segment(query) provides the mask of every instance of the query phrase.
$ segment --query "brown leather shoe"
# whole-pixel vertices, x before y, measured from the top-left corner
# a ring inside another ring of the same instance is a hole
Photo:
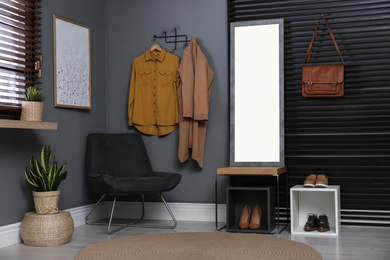
[[[325,188],[328,187],[328,179],[326,174],[321,174],[317,175],[317,177],[315,187]]]
[[[247,229],[249,226],[251,214],[251,209],[249,205],[247,205],[249,204],[245,205],[243,211],[242,211],[240,220],[239,224],[239,228],[242,229]]]
[[[317,175],[315,174],[310,174],[306,179],[304,182],[304,187],[315,187],[316,183]]]
[[[250,223],[249,228],[252,229],[260,229],[261,225],[261,219],[262,213],[261,209],[259,205],[256,205],[254,209],[252,214]]]

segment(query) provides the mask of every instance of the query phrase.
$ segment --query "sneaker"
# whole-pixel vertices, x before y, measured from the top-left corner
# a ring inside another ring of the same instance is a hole
[[[318,223],[317,215],[313,213],[309,213],[307,219],[307,221],[304,227],[304,231],[312,231],[317,230],[317,221]]]
[[[328,179],[326,174],[318,174],[317,177],[315,187],[326,188],[328,187]]]
[[[320,232],[330,231],[328,230],[330,230],[328,218],[325,214],[323,214],[318,217],[318,226],[317,230]]]
[[[310,174],[306,179],[304,182],[304,187],[315,187],[317,175],[315,174]]]

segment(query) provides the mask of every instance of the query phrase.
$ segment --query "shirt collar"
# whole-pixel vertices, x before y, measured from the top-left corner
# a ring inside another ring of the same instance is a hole
[[[163,48],[161,52],[157,57],[154,57],[154,55],[150,49],[148,49],[145,54],[145,60],[147,61],[151,60],[152,61],[157,60],[161,62],[163,62],[164,58],[165,58],[166,52]]]

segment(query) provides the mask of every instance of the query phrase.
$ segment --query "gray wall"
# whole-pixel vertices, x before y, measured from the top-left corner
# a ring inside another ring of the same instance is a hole
[[[127,107],[132,60],[143,53],[154,44],[153,35],[160,35],[164,28],[169,36],[173,33],[172,26],[178,27],[178,34],[187,34],[189,38],[196,37],[215,75],[211,97],[205,152],[204,169],[200,168],[192,158],[181,165],[177,155],[178,143],[178,129],[169,135],[161,137],[143,135],[154,170],[178,172],[183,176],[181,183],[173,190],[165,194],[167,201],[209,203],[214,201],[214,193],[215,177],[217,168],[228,166],[229,137],[228,70],[227,14],[227,2],[223,0],[163,0],[132,0],[115,0],[108,2],[108,80],[109,98],[108,104],[109,132],[132,132],[137,130],[127,125]],[[163,48],[180,57],[185,47],[181,43],[176,51],[172,52],[172,44],[166,44],[163,39],[159,39],[157,43]]]
[[[42,82],[41,86],[48,97],[44,105],[43,121],[58,122],[58,131],[40,130],[0,129],[1,140],[0,151],[1,178],[0,185],[0,226],[20,222],[26,212],[33,210],[32,188],[27,184],[24,175],[24,170],[32,153],[39,154],[43,144],[51,144],[52,150],[52,155],[55,155],[58,162],[67,161],[71,162],[65,167],[69,171],[68,178],[60,185],[61,193],[59,208],[64,209],[90,204],[96,198],[88,189],[85,181],[84,170],[84,158],[86,137],[89,132],[97,132],[106,131],[106,122],[107,118],[106,107],[106,10],[105,1],[93,0],[47,0],[42,2],[42,49],[44,58]],[[54,108],[53,97],[53,47],[52,18],[53,14],[90,26],[91,32],[92,96],[92,107],[90,111],[60,108]]]
[[[38,130],[0,129],[1,140],[0,153],[1,176],[0,187],[0,226],[20,222],[26,212],[33,210],[32,188],[26,183],[23,172],[32,153],[38,154],[44,144],[51,144],[53,153],[59,162],[66,161],[70,162],[66,167],[69,172],[68,179],[61,184],[60,210],[94,203],[97,197],[89,191],[85,180],[84,169],[85,140],[89,132],[135,132],[135,128],[127,126],[127,104],[132,60],[144,52],[154,43],[152,35],[161,33],[164,28],[170,34],[173,25],[178,26],[178,34],[186,34],[190,37],[196,37],[215,74],[212,93],[206,143],[204,169],[199,168],[193,159],[181,165],[177,158],[178,138],[178,130],[165,137],[143,135],[154,170],[180,172],[184,178],[177,188],[166,194],[167,200],[173,202],[213,203],[216,168],[228,166],[229,132],[228,76],[227,9],[226,0],[145,0],[45,0],[42,4],[43,55],[44,55],[42,87],[48,98],[45,102],[43,120],[51,122],[58,122],[58,131]],[[83,110],[60,108],[53,108],[53,49],[52,18],[54,14],[88,26],[91,30],[92,95],[92,110]],[[172,45],[159,40],[159,44],[169,52]],[[180,45],[174,53],[181,58],[184,48]]]

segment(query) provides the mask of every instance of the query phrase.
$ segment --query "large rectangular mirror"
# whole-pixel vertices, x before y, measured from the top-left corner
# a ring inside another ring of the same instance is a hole
[[[284,166],[284,66],[283,19],[236,22],[231,23],[230,56],[230,166]]]

